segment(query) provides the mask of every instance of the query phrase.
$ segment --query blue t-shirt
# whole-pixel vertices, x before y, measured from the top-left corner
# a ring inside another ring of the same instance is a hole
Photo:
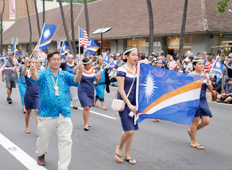
[[[224,90],[225,88],[226,94],[232,93],[232,84],[226,84],[228,83],[224,84],[224,88],[223,86]]]
[[[232,78],[232,70],[228,68],[227,67],[228,73],[228,77]],[[229,65],[228,66],[232,67],[232,62],[231,62],[227,64]]]

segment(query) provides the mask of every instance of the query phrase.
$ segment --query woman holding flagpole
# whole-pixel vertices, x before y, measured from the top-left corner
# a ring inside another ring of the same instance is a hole
[[[82,62],[84,66],[84,67],[81,80],[78,89],[78,94],[79,100],[83,109],[84,128],[85,131],[88,131],[90,126],[88,122],[89,116],[89,111],[92,106],[93,106],[94,102],[94,85],[93,83],[95,79],[98,83],[100,79],[100,73],[95,74],[93,67],[92,69],[92,64],[90,59],[88,58],[84,58]],[[78,69],[76,66],[73,71],[74,74],[76,74]]]
[[[124,144],[125,146],[125,155],[124,160],[130,163],[131,164],[136,164],[136,161],[130,157],[130,151],[133,139],[134,130],[138,130],[138,125],[134,125],[134,115],[137,111],[136,104],[136,79],[137,69],[136,65],[138,61],[138,52],[137,48],[131,48],[124,52],[123,56],[123,60],[125,63],[125,65],[118,68],[117,74],[118,84],[118,89],[119,93],[117,97],[119,99],[124,100],[125,104],[125,109],[121,112],[119,112],[120,117],[121,119],[121,123],[123,128],[123,132],[120,139],[120,142],[116,149],[115,154],[115,160],[119,163],[123,162],[122,156]]]
[[[27,87],[24,98],[25,105],[26,109],[25,118],[26,128],[25,133],[29,134],[31,133],[29,129],[29,121],[31,110],[34,109],[35,116],[36,120],[36,124],[38,125],[38,118],[37,113],[38,115],[39,101],[39,87],[37,84],[31,83],[30,79],[31,75],[29,68],[27,69],[28,62],[30,66],[35,64],[37,72],[39,71],[39,63],[37,59],[33,57],[29,60],[29,59],[27,56],[25,59],[25,66],[22,72],[23,76],[25,76],[25,80],[26,80]]]
[[[203,83],[202,86],[200,96],[200,103],[198,109],[192,122],[189,129],[187,131],[191,139],[191,143],[190,147],[191,147],[202,150],[205,148],[197,142],[196,137],[196,131],[206,126],[210,123],[210,119],[212,116],[211,112],[210,112],[206,98],[206,91],[207,87],[212,93],[213,89],[213,86],[212,86],[210,78],[203,73],[204,69],[204,60],[200,58],[196,57],[193,60],[193,69],[194,71],[189,74],[192,74],[202,76],[206,76],[206,78]],[[201,118],[201,122],[200,120]]]

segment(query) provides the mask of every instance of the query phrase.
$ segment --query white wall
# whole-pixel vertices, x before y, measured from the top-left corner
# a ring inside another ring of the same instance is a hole
[[[204,51],[209,52],[210,52],[211,48],[211,42],[212,44],[211,35],[205,34],[199,34],[197,35],[192,35],[191,42],[192,46],[191,44],[191,49],[193,53],[193,57],[194,56],[199,52],[200,53],[206,52]]]
[[[45,11],[59,7],[59,3],[57,2],[55,2],[45,1]],[[38,12],[42,12],[43,10],[43,2],[41,0],[37,0],[37,6]],[[63,5],[67,5],[70,3],[63,3]]]

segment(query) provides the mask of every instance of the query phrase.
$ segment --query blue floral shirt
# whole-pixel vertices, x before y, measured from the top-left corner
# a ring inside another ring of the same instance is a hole
[[[38,81],[34,81],[31,76],[29,80],[33,83],[37,84],[39,87],[39,94],[40,98],[38,116],[45,117],[59,117],[60,112],[64,117],[71,117],[70,98],[69,86],[78,86],[78,83],[74,83],[74,81],[75,75],[73,75],[65,71],[61,71],[61,70],[58,71],[58,75],[55,77],[51,71],[49,67],[48,69],[42,70],[37,73],[39,77]],[[56,82],[58,77],[58,82],[57,84],[59,88],[58,93],[59,91],[59,96],[56,96],[55,93],[54,84],[55,86],[54,81]]]

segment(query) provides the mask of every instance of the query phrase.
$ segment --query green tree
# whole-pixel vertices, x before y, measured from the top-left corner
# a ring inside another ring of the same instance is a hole
[[[227,4],[230,0],[222,0],[218,2],[217,3],[218,6],[217,7],[218,14],[220,15],[225,12],[225,8],[228,7]]]

